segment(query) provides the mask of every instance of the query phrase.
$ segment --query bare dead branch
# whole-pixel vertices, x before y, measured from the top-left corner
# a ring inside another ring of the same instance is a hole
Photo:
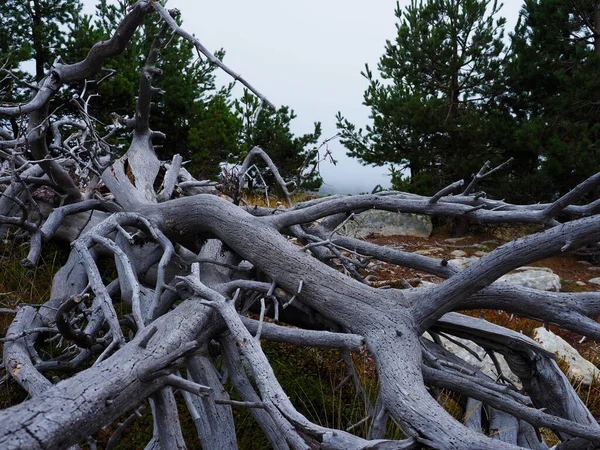
[[[198,52],[202,54],[210,60],[214,64],[220,68],[235,80],[240,82],[249,90],[257,96],[265,104],[272,108],[274,108],[273,104],[271,103],[239,74],[236,73],[224,64],[210,52],[193,36],[178,26],[176,22],[167,10],[159,4],[158,5],[154,4],[154,7],[163,19],[171,28],[176,33],[194,45]]]

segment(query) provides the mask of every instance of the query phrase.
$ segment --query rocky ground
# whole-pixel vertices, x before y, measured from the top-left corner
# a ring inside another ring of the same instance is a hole
[[[523,333],[539,341],[550,350],[558,354],[562,359],[559,363],[578,388],[579,392],[597,418],[600,419],[600,370],[600,344],[574,333],[527,318],[518,317],[501,311],[477,310],[463,313],[486,319]],[[477,229],[466,237],[452,238],[447,230],[434,230],[430,237],[405,236],[400,235],[386,236],[371,234],[366,239],[371,242],[446,260],[451,264],[464,265],[484,255],[502,244],[533,231],[526,229],[497,227]],[[506,281],[517,282],[532,288],[568,292],[600,291],[600,264],[596,264],[575,253],[563,255],[536,262],[529,268],[512,272]],[[442,283],[443,279],[416,270],[404,268],[381,262],[373,262],[369,268],[376,276],[369,281],[374,286],[391,286],[401,288],[404,280],[408,281],[414,288],[432,283]],[[484,360],[485,352],[477,351]],[[471,362],[481,366],[478,361],[473,358]]]
[[[447,232],[434,233],[431,237],[403,236],[373,236],[366,239],[370,242],[449,261],[461,265],[468,262],[469,258],[480,257],[511,239],[499,237],[489,233],[473,234],[460,238],[451,238]],[[583,259],[578,255],[569,252],[563,256],[555,257],[533,263],[531,267],[547,268],[560,277],[560,291],[566,291],[579,292],[600,290],[600,266]],[[374,280],[374,284],[381,283],[394,283],[406,278],[415,288],[421,280],[438,283],[443,279],[416,270],[399,267],[385,263],[378,263],[372,267],[376,270],[378,280]]]

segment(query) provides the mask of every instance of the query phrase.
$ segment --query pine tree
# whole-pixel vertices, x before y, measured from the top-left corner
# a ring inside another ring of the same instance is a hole
[[[240,132],[240,140],[241,152],[238,157],[238,161],[244,157],[254,146],[259,146],[269,155],[286,181],[298,182],[298,176],[301,174],[305,175],[305,179],[301,181],[303,186],[308,189],[318,189],[323,182],[318,170],[312,171],[312,169],[318,162],[319,154],[316,145],[321,135],[321,126],[320,122],[315,122],[313,131],[296,137],[291,131],[291,122],[297,117],[294,111],[288,106],[282,106],[276,110],[269,108],[261,108],[259,99],[245,91],[243,96],[236,103],[236,110],[242,124]],[[262,174],[264,179],[271,185],[275,185],[273,177],[269,171],[265,170]],[[261,162],[257,161],[260,167]]]
[[[208,60],[199,58],[190,43],[172,35],[165,39],[158,65],[162,72],[154,77],[154,86],[169,91],[167,95],[155,95],[150,127],[165,134],[165,139],[157,142],[157,150],[165,160],[179,153],[187,160],[193,160],[192,167],[197,168],[195,175],[217,174],[218,164],[214,165],[214,170],[206,170],[205,163],[221,160],[219,156],[212,155],[207,159],[199,156],[205,151],[201,146],[209,142],[219,148],[225,146],[217,136],[207,136],[204,121],[208,120],[213,128],[217,122],[229,123],[234,114],[231,108],[230,87],[218,89],[215,84],[215,67]],[[106,63],[105,70],[114,72],[106,81],[94,87],[99,95],[99,100],[92,103],[92,113],[98,119],[100,128],[104,124],[111,128],[113,114],[126,118],[134,114],[141,69],[153,38],[159,31],[156,17],[150,14],[122,54]],[[122,0],[115,4],[100,0],[94,18],[86,18],[80,27],[79,50],[78,58],[82,58],[93,44],[113,34],[117,25],[132,1]],[[225,52],[219,51],[214,54],[222,59]],[[118,147],[119,140],[114,138],[111,142]],[[224,104],[230,105],[223,109]]]
[[[240,119],[234,110],[233,101],[229,95],[216,95],[205,101],[204,106],[199,115],[197,123],[190,129],[189,144],[192,151],[189,170],[201,178],[216,178],[220,173],[220,164],[228,161],[238,163],[240,159],[241,146],[240,139],[242,124]]]
[[[0,67],[7,71],[0,74],[0,97],[3,103],[10,104],[24,101],[32,92],[26,85],[42,80],[57,55],[65,55],[67,47],[73,44],[74,24],[79,23],[83,4],[78,0],[5,0],[0,3]],[[11,128],[14,136],[19,136],[21,125],[18,120],[12,119]],[[24,72],[23,64],[27,61],[34,61],[34,75]],[[16,83],[17,78],[22,82]]]
[[[5,0],[0,5],[0,35],[2,39],[0,43],[0,57],[11,62],[13,67],[24,61],[31,59],[35,60],[35,78],[38,82],[44,77],[45,72],[58,54],[63,54],[72,29],[70,25],[77,21],[82,9],[82,3],[78,0],[33,0],[29,1],[15,0]]]
[[[504,47],[502,39],[505,20],[495,18],[500,6],[492,0],[414,0],[402,11],[397,3],[395,14],[398,20],[396,40],[387,42],[385,52],[378,65],[379,79],[367,65],[363,75],[370,83],[364,95],[364,104],[370,108],[372,123],[365,131],[358,129],[338,113],[338,125],[344,145],[348,148],[350,156],[357,157],[364,163],[378,165],[389,163],[400,165],[400,169],[410,169],[411,176],[408,182],[400,186],[401,171],[396,169],[396,186],[417,192],[430,192],[460,178],[469,178],[488,158],[498,162],[502,158],[496,128],[509,119],[496,108],[498,96],[502,91],[501,64]]]
[[[513,53],[507,66],[506,78],[509,85],[506,101],[518,122],[515,151],[528,156],[529,163],[520,167],[527,170],[521,176],[521,191],[528,193],[528,197],[554,199],[566,192],[569,186],[575,185],[600,169],[600,154],[597,148],[600,132],[600,5],[597,1],[585,0],[562,1],[558,0],[526,0],[522,12],[522,16],[513,38]]]
[[[154,77],[154,87],[165,89],[166,95],[155,94],[150,127],[165,134],[165,138],[156,145],[162,159],[169,159],[178,153],[191,162],[187,167],[195,176],[215,178],[219,172],[219,163],[226,162],[240,163],[254,145],[262,146],[279,166],[283,176],[290,181],[302,166],[314,163],[316,152],[314,147],[320,135],[320,124],[315,124],[314,132],[296,137],[290,132],[290,123],[296,116],[288,106],[275,111],[265,109],[258,115],[259,101],[247,92],[238,101],[233,98],[231,85],[217,87],[215,80],[216,66],[197,54],[192,44],[171,34],[166,40],[157,66],[163,71]],[[7,69],[16,69],[21,62],[34,59],[36,63],[36,75],[30,81],[41,80],[50,66],[58,49],[66,63],[82,60],[94,44],[111,36],[134,0],[120,0],[115,3],[99,0],[94,17],[82,15],[80,0],[33,0],[26,2],[7,0],[0,8],[3,27],[0,31],[0,62],[5,63]],[[87,107],[101,136],[115,127],[114,116],[126,119],[134,115],[141,70],[153,38],[159,31],[157,16],[149,15],[121,54],[107,61],[101,73],[90,83],[84,84],[87,95],[92,94]],[[78,113],[72,99],[85,88],[82,82],[68,87],[56,97],[56,104],[60,106],[59,116]],[[22,101],[28,92],[19,85],[2,83],[2,99],[7,102]],[[123,134],[116,133],[107,141],[114,146],[115,155],[123,151]],[[307,181],[311,188],[322,184],[317,172],[313,172]],[[225,52],[221,49],[214,54],[220,59],[224,58]],[[267,181],[273,181],[265,171]]]

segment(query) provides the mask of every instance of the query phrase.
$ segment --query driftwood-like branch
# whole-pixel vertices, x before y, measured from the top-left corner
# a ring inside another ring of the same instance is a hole
[[[263,323],[261,337],[264,339],[276,342],[289,343],[300,346],[304,346],[328,348],[342,348],[354,351],[361,351],[364,339],[360,336],[349,334],[333,333],[325,331],[306,330],[288,327],[284,327],[273,323]],[[241,319],[249,332],[254,334],[257,332],[259,325],[255,320],[243,317]]]
[[[592,217],[576,220],[556,227],[545,232],[508,243],[494,250],[480,260],[449,279],[445,284],[429,288],[429,295],[426,300],[419,301],[413,307],[416,321],[421,324],[423,330],[430,326],[445,313],[455,308],[455,299],[468,297],[490,284],[508,271],[537,260],[546,258],[554,254],[559,254],[569,248],[576,248],[600,241],[600,225],[596,219]]]
[[[283,192],[290,207],[293,205],[291,198],[291,194],[287,188],[287,184],[280,174],[278,169],[269,156],[265,151],[258,147],[254,147],[248,154],[244,160],[237,176],[237,184],[236,203],[239,203],[239,199],[241,199],[241,192],[244,185],[244,181],[251,164],[254,158],[260,157],[265,163],[274,175],[276,180]]]
[[[236,342],[241,354],[247,358],[252,368],[255,379],[267,410],[275,421],[280,427],[290,445],[295,448],[308,448],[297,433],[298,432],[289,426],[293,425],[304,433],[322,433],[324,439],[332,439],[329,435],[332,431],[312,424],[294,408],[276,379],[258,343],[245,328],[234,308],[232,303],[224,297],[191,278],[187,276],[184,280],[196,294],[205,299],[204,303],[216,309],[222,317]],[[336,431],[337,437],[330,445],[335,444],[337,448],[345,448],[341,445],[357,445],[361,440],[349,434],[345,434],[341,431]]]
[[[170,13],[160,4],[154,4],[154,7],[166,23],[170,26],[173,31],[194,45],[198,52],[203,55],[235,80],[241,83],[250,91],[259,98],[260,98],[263,103],[274,109],[274,105],[239,74],[233,71],[217,58],[203,45],[192,35],[177,25],[177,23]]]
[[[473,179],[465,189],[462,194],[464,196],[471,194],[475,188],[481,181],[483,179],[489,176],[507,166],[511,164],[515,159],[511,157],[511,158],[498,166],[490,170],[490,161],[487,161],[473,178]]]
[[[429,204],[434,204],[443,197],[448,195],[453,192],[464,184],[465,183],[462,180],[455,182],[447,186],[435,194],[429,199]]]
[[[116,431],[113,434],[108,441],[106,446],[106,450],[112,450],[115,446],[118,441],[127,429],[137,418],[141,417],[141,414],[145,408],[143,405],[142,405],[133,412],[124,422],[120,424]]]
[[[183,158],[179,155],[175,155],[172,160],[171,164],[168,168],[164,178],[163,184],[163,188],[158,195],[159,201],[165,201],[170,199],[173,194],[179,173],[181,169]]]

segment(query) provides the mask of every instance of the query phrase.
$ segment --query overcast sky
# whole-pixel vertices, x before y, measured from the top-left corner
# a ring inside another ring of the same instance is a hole
[[[217,1],[169,0],[167,7],[181,10],[184,28],[193,33],[211,51],[221,48],[226,49],[225,63],[235,71],[240,73],[275,105],[290,105],[299,116],[292,124],[292,131],[297,134],[310,132],[315,121],[323,123],[323,139],[336,135],[335,116],[338,111],[358,126],[363,127],[368,123],[369,109],[362,105],[363,93],[368,84],[360,74],[366,62],[374,69],[388,39],[395,37],[395,0],[305,0],[301,2],[276,0],[221,0]],[[328,190],[349,193],[369,191],[376,185],[389,186],[388,170],[384,167],[374,168],[362,166],[357,160],[346,157],[344,147],[336,141],[329,146],[338,165],[322,164],[321,171]],[[507,31],[512,31],[523,0],[506,0],[500,14],[507,18]],[[86,13],[93,13],[96,0],[84,0]],[[411,0],[400,0],[401,8]]]

